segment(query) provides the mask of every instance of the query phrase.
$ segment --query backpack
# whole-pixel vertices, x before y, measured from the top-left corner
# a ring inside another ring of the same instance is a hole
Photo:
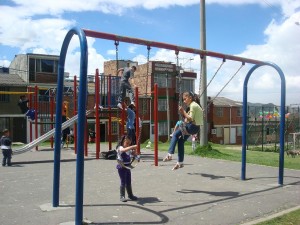
[[[115,150],[109,150],[111,151],[103,152],[102,151],[102,156],[107,160],[116,160],[117,156],[117,151]]]

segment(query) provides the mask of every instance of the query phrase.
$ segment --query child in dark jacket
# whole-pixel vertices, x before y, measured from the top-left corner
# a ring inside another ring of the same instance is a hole
[[[117,166],[118,171],[121,183],[120,188],[120,201],[125,202],[127,201],[125,197],[125,188],[126,188],[128,196],[128,198],[132,200],[137,200],[138,198],[137,197],[133,195],[131,183],[131,170],[126,166],[129,166],[131,161],[131,155],[135,155],[135,150],[133,150],[137,148],[137,145],[131,145],[131,140],[129,136],[123,136],[118,146],[117,145],[118,161],[120,162]]]
[[[136,70],[136,68],[135,66],[131,66],[131,68],[122,68],[117,72],[122,72],[122,75],[120,85],[120,92],[117,99],[118,102],[117,107],[120,107],[118,108],[123,109],[122,102],[123,104],[124,99],[128,93],[131,102],[129,103],[134,105],[135,100],[134,93],[130,84],[129,79],[133,77]]]
[[[22,114],[23,114],[28,117],[31,121],[34,121],[35,119],[35,110],[31,109],[29,109],[28,104],[29,100],[24,96],[26,95],[21,95],[18,104],[19,108],[20,107]]]
[[[11,166],[12,151],[11,146],[12,142],[10,138],[9,137],[9,131],[8,129],[4,129],[3,131],[3,135],[0,140],[0,143],[3,156],[2,166],[8,165],[6,166]]]

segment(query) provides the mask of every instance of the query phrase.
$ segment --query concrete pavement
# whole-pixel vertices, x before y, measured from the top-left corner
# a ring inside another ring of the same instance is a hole
[[[246,181],[240,181],[241,163],[210,159],[185,155],[185,167],[176,171],[171,170],[176,161],[162,163],[164,152],[159,153],[159,166],[154,166],[153,151],[142,149],[141,161],[132,172],[132,184],[134,194],[139,197],[138,201],[130,201],[123,203],[119,201],[119,179],[116,168],[116,160],[95,160],[94,145],[90,145],[90,156],[85,159],[84,200],[83,214],[86,221],[92,224],[164,224],[215,225],[252,224],[267,217],[300,205],[300,171],[284,169],[284,186],[278,185],[278,168],[247,164]],[[76,156],[72,149],[64,149],[61,154],[60,197],[60,206],[52,209],[53,163],[53,149],[44,149],[37,152],[35,150],[12,157],[13,167],[1,167],[0,176],[1,197],[0,206],[0,224],[11,225],[41,225],[74,224],[75,218],[75,200]],[[108,150],[101,146],[102,150]]]

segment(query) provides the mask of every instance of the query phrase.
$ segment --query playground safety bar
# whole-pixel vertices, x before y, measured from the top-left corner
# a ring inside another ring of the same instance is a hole
[[[55,128],[53,128],[53,129],[46,133],[30,143],[18,149],[14,150],[13,149],[13,154],[17,155],[18,154],[24,153],[31,150],[32,149],[37,146],[41,143],[47,140],[52,137],[55,133]],[[78,118],[78,114],[66,121],[67,122],[62,123],[62,130],[72,125],[76,122]],[[91,110],[87,110],[86,113],[87,116],[89,114],[93,111]]]
[[[123,36],[107,33],[89,30],[87,29],[83,29],[85,35],[89,37],[100,38],[108,40],[119,41],[123,42],[136,44],[140,45],[144,45],[152,47],[162,48],[176,51],[177,52],[184,52],[198,54],[202,57],[207,56],[237,61],[245,63],[248,63],[260,65],[266,65],[267,63],[263,61],[257,60],[241,57],[230,55],[209,51],[191,48],[169,44],[168,43],[158,42],[142,39]]]

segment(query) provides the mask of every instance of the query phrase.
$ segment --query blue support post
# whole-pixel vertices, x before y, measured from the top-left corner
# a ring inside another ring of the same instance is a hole
[[[244,180],[246,179],[246,144],[247,138],[246,140],[247,134],[247,104],[248,100],[247,99],[247,86],[249,79],[251,75],[254,71],[255,70],[261,66],[266,65],[273,67],[279,74],[281,79],[281,106],[280,111],[281,115],[280,120],[280,144],[279,165],[279,169],[278,184],[283,185],[284,162],[284,146],[285,118],[285,108],[286,88],[286,84],[284,75],[282,71],[277,65],[272,63],[266,62],[265,64],[259,65],[254,65],[249,71],[246,76],[244,81],[243,94],[243,116],[242,120],[243,124],[242,131],[242,160],[241,175],[241,179]]]
[[[78,121],[77,125],[79,128],[77,134],[78,137],[84,137],[84,129],[79,129],[85,127],[86,108],[87,86],[87,73],[88,59],[87,42],[85,33],[81,29],[77,28],[72,28],[67,34],[64,40],[61,50],[59,62],[58,81],[57,89],[56,122],[55,138],[54,161],[53,195],[53,207],[59,206],[59,192],[60,170],[60,152],[62,116],[62,102],[63,94],[64,72],[64,68],[66,55],[69,44],[74,34],[78,35],[80,43],[81,54],[80,63],[80,80],[79,89],[78,112]],[[82,224],[83,218],[83,195],[84,173],[84,138],[78,138],[77,141],[76,180],[76,195],[75,218],[75,224],[77,225]]]

